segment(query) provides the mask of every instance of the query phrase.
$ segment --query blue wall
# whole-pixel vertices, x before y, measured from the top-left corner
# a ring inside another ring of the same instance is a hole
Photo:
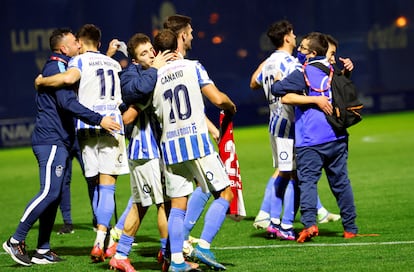
[[[50,52],[48,42],[50,31],[57,27],[71,27],[75,32],[83,23],[94,23],[102,29],[103,35],[102,52],[106,51],[108,43],[113,37],[126,41],[136,32],[143,32],[151,35],[154,30],[161,28],[163,19],[167,16],[176,13],[187,15],[193,18],[194,39],[189,58],[199,59],[203,64],[218,87],[232,98],[240,108],[235,120],[236,125],[246,125],[267,122],[267,107],[262,92],[254,92],[249,89],[250,76],[260,62],[270,54],[272,48],[265,35],[268,26],[276,20],[287,19],[294,24],[299,43],[302,35],[312,31],[318,31],[331,34],[339,40],[338,56],[351,57],[356,67],[352,77],[360,92],[368,113],[399,110],[414,109],[414,82],[410,76],[414,60],[413,28],[412,24],[414,17],[414,1],[406,0],[383,1],[335,0],[284,1],[272,0],[228,0],[224,1],[212,0],[141,1],[133,0],[118,1],[118,5],[114,6],[113,1],[99,0],[62,0],[24,1],[4,0],[0,14],[2,21],[0,25],[2,64],[1,82],[0,119],[34,118],[35,113],[33,80],[39,72]],[[400,16],[405,16],[408,20],[408,26],[401,28],[395,27],[395,20]],[[208,104],[208,115],[214,120],[218,120],[218,111]],[[221,36],[222,43],[214,45],[211,41],[214,36]],[[3,142],[8,140],[2,136],[12,134],[9,126],[6,133],[0,132]]]

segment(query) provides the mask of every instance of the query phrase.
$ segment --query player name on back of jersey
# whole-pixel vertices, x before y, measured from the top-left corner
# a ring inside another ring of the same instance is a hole
[[[164,84],[174,80],[178,78],[184,77],[183,76],[183,72],[182,70],[178,70],[173,73],[170,73],[165,75],[161,75],[161,83]]]
[[[107,59],[103,56],[99,56],[97,57],[91,58],[88,63],[90,67],[91,66],[108,66],[116,68],[120,67],[119,66],[119,65],[116,61],[112,62],[111,59]]]

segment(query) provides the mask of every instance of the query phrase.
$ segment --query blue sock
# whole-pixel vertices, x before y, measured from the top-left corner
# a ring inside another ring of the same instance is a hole
[[[282,211],[284,194],[287,185],[289,181],[289,179],[281,178],[283,177],[278,176],[275,180],[273,186],[274,191],[271,195],[271,202],[270,217],[279,219],[281,215]]]
[[[197,221],[201,215],[207,202],[211,195],[211,193],[207,193],[203,192],[201,187],[197,187],[193,192],[188,200],[187,209],[184,220],[184,240],[187,240],[191,231],[194,227]]]
[[[102,225],[108,228],[109,224],[114,212],[115,205],[114,201],[115,185],[99,185],[99,200],[96,212],[97,222],[100,225]]]
[[[323,207],[323,206],[320,200],[319,196],[318,194],[317,201],[317,210],[318,210]]]
[[[161,250],[161,251],[165,257],[166,254],[167,242],[167,238],[160,238]]]
[[[183,252],[182,251],[184,239],[183,233],[184,223],[185,211],[177,208],[171,208],[168,220],[168,231],[170,242],[170,248],[171,254]]]
[[[129,254],[131,250],[133,242],[134,242],[134,237],[130,236],[127,235],[123,233],[121,236],[117,246],[116,252],[122,256],[127,257]]]
[[[261,206],[260,210],[270,214],[271,206],[271,198],[274,185],[275,179],[274,177],[271,177],[268,182],[266,186],[265,192]]]
[[[282,219],[282,223],[285,224],[289,225],[293,225],[293,224],[295,217],[295,193],[296,193],[294,189],[294,180],[290,180],[287,186],[285,191],[283,203],[284,203],[284,213]]]
[[[92,204],[93,211],[96,218],[96,213],[99,200],[99,190],[98,185],[96,185],[93,192],[93,199],[91,204]]]
[[[210,243],[211,243],[214,238],[222,225],[226,216],[226,213],[230,205],[228,201],[220,197],[212,202],[212,203],[205,216],[205,221],[203,230],[200,238]]]
[[[127,206],[119,219],[115,227],[121,230],[123,230],[124,226],[125,220],[132,206],[133,202],[132,203],[133,199],[132,196],[131,196],[128,202]]]

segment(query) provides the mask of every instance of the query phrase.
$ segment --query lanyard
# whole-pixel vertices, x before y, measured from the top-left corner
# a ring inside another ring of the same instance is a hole
[[[330,71],[327,84],[327,88],[325,90],[321,89],[316,89],[312,87],[312,89],[318,92],[323,92],[327,90],[331,87],[331,84],[333,76],[333,70],[332,65],[329,66],[330,70]],[[306,69],[305,71],[307,64],[308,66],[308,62],[307,62],[303,65],[304,77],[305,81],[307,85],[307,86],[311,87],[310,84],[310,82],[306,74]]]

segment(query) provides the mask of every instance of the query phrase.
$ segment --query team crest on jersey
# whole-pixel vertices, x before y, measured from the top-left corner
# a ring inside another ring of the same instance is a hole
[[[55,173],[57,177],[61,177],[63,172],[64,167],[62,165],[58,165],[57,167],[56,165],[55,172]]]

